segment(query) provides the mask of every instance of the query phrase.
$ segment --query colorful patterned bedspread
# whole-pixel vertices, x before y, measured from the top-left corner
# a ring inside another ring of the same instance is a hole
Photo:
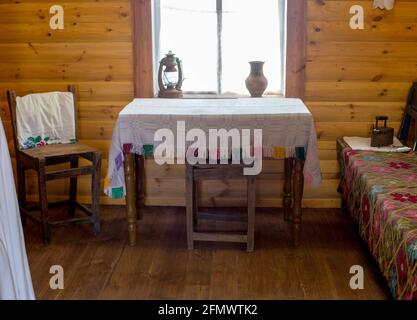
[[[343,151],[341,190],[342,198],[354,220],[358,224],[361,237],[366,241],[371,252],[378,264],[390,288],[393,297],[397,299],[417,300],[417,153],[387,153],[367,151],[354,151],[347,147]]]

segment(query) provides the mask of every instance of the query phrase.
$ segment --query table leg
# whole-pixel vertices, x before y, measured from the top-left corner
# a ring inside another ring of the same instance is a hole
[[[290,221],[290,216],[292,201],[292,178],[293,162],[293,158],[285,158],[284,167],[284,181],[283,202],[284,220],[288,221],[289,219]]]
[[[294,193],[293,216],[293,236],[294,246],[298,246],[300,242],[300,238],[302,217],[302,203],[304,184],[304,178],[303,174],[304,160],[302,159],[294,159],[294,175],[293,179]]]
[[[135,158],[135,165],[136,187],[136,203],[137,219],[141,220],[143,217],[143,211],[145,194],[143,181],[144,167],[144,160],[145,160],[143,155],[137,155],[136,153]]]
[[[196,195],[194,193],[195,189],[193,187],[194,182],[193,169],[192,165],[187,164],[186,167],[186,206],[186,219],[187,241],[187,246],[189,250],[194,250],[194,215],[196,214],[194,211],[195,207],[194,206],[194,199]]]
[[[125,159],[124,165],[125,173],[126,195],[127,221],[128,225],[129,240],[129,244],[132,246],[136,245],[137,226],[136,197],[135,174],[135,155],[131,153],[127,153]]]

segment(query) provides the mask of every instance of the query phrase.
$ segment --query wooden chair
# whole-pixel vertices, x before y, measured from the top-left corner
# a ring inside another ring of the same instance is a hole
[[[411,88],[408,96],[407,103],[405,108],[401,126],[398,134],[398,138],[402,143],[411,147],[413,151],[417,151],[417,82],[414,82]],[[413,128],[415,132],[410,132]]]
[[[194,247],[194,241],[232,242],[242,243],[246,243],[248,252],[253,251],[254,247],[255,213],[255,203],[256,187],[255,189],[256,176],[244,176],[243,171],[244,165],[226,164],[201,164],[191,165],[186,163],[186,208],[187,230],[187,237],[188,249],[192,250]],[[216,179],[243,179],[247,180],[247,215],[239,216],[214,213],[204,213],[198,211],[197,198],[197,193],[196,182],[204,180],[213,180]],[[242,221],[247,222],[247,229],[246,234],[241,234],[204,232],[196,231],[197,223],[199,219],[207,219],[229,221]]]
[[[76,143],[74,144],[60,144],[48,145],[41,147],[29,149],[21,149],[17,140],[16,95],[15,91],[7,91],[8,100],[12,123],[17,172],[18,198],[22,221],[25,226],[27,217],[42,225],[43,237],[45,243],[49,243],[50,237],[50,227],[64,225],[74,223],[93,223],[95,235],[100,232],[99,207],[101,162],[101,152],[88,146]],[[64,178],[70,178],[69,200],[59,201],[48,205],[46,182]],[[83,175],[92,175],[92,205],[90,209],[76,201],[77,189],[77,177]],[[25,171],[31,169],[37,171],[38,179],[39,204],[28,206],[26,199]],[[69,218],[62,221],[49,221],[48,207],[64,203],[69,205]],[[77,95],[75,86],[68,86],[68,91],[73,93],[74,100],[75,132],[77,136]],[[69,163],[70,168],[61,170],[51,171],[46,170],[48,166]],[[80,157],[90,161],[91,165],[81,167],[78,165]],[[80,218],[75,217],[75,210],[77,207],[88,216]],[[40,211],[40,218],[33,216],[34,211]]]

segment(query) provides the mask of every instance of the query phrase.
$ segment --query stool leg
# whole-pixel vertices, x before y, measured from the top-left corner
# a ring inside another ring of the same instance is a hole
[[[186,167],[186,217],[187,239],[187,245],[189,250],[193,250],[193,242],[194,223],[193,219],[194,213],[194,197],[195,197],[193,185],[194,184],[193,173],[193,167],[187,164]]]
[[[97,235],[101,232],[100,220],[99,216],[100,196],[100,187],[101,165],[101,153],[96,153],[93,158],[94,172],[92,175],[92,184],[91,188],[92,194],[92,215],[94,231],[94,234]]]
[[[285,158],[284,173],[285,178],[284,185],[283,205],[284,213],[284,220],[289,222],[291,213],[292,195],[292,179],[293,163],[293,159],[291,158]]]
[[[193,225],[194,229],[195,229],[198,223],[198,209],[197,198],[197,194],[196,181],[193,181],[192,184],[192,191],[193,195],[192,199],[193,201]]]
[[[247,243],[247,251],[251,253],[254,249],[254,238],[255,222],[256,192],[255,181],[256,183],[255,176],[248,176],[247,183],[247,196],[248,200],[247,204],[248,208],[248,220]]]

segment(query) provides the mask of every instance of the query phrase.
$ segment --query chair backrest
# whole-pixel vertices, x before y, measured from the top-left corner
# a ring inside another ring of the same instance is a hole
[[[61,123],[62,127],[70,128],[74,135],[72,140],[76,141],[77,137],[77,91],[75,85],[68,85],[68,92],[72,94],[72,99],[73,103],[70,107],[68,104],[64,107],[69,110],[50,109],[52,115],[55,111],[55,116],[48,117],[47,115],[44,117],[40,117],[36,115],[18,113],[18,99],[21,99],[21,105],[26,98],[26,100],[37,99],[42,102],[42,112],[45,112],[45,106],[48,111],[51,104],[51,108],[65,108],[59,103],[52,105],[47,98],[47,94],[43,94],[36,97],[35,95],[18,98],[15,91],[9,90],[7,92],[7,97],[9,105],[13,132],[14,145],[16,152],[22,149],[33,147],[48,142],[53,143],[52,138],[49,142],[50,137],[34,136],[24,137],[29,139],[23,143],[22,138],[22,132],[23,124],[18,121],[25,122],[21,120],[23,115],[31,124],[36,123],[36,126],[40,125],[37,119],[41,118],[45,123],[45,117],[47,122],[55,123],[62,120],[61,116],[68,113],[68,111],[73,112],[74,117],[71,123]],[[66,95],[66,102],[69,101],[68,95],[64,94],[60,96],[59,93],[51,93],[51,97],[60,98]],[[29,110],[28,113],[35,112],[36,108],[30,107],[24,110]],[[31,130],[33,129],[31,125],[25,124],[27,129]]]
[[[411,147],[413,151],[417,151],[417,82],[414,82],[410,90],[407,101],[407,104],[405,108],[404,115],[400,129],[398,135],[399,140],[403,143]]]

